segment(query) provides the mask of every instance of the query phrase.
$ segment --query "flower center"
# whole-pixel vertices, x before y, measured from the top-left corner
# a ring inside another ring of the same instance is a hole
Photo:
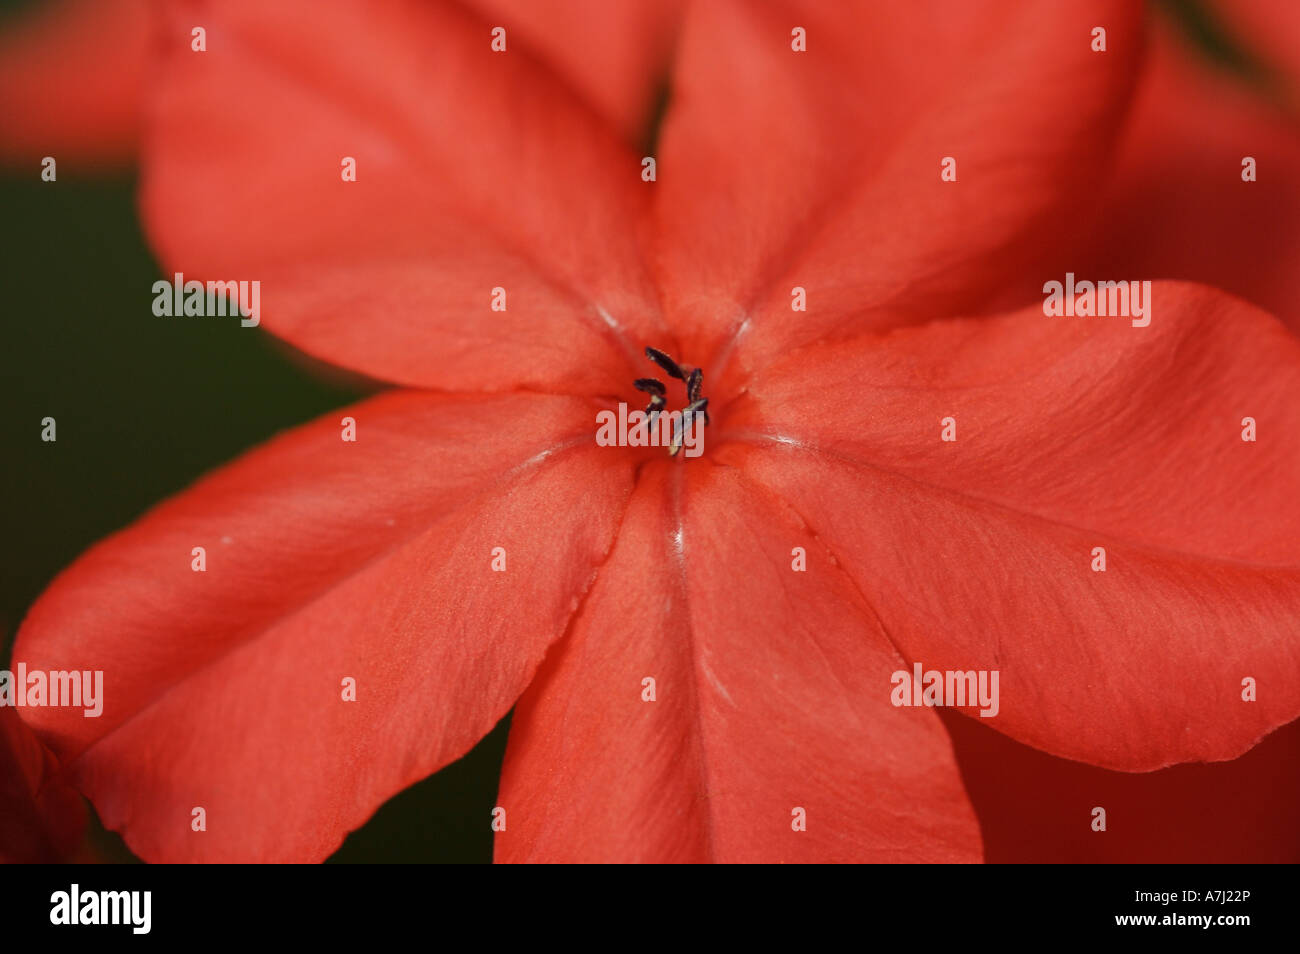
[[[707,409],[708,399],[701,396],[703,373],[700,368],[694,368],[687,372],[667,354],[654,348],[647,347],[644,354],[668,375],[683,382],[685,386],[687,404],[680,413],[680,417],[674,422],[672,439],[669,448],[669,456],[675,456],[683,447],[683,437],[693,425],[697,417],[702,417],[705,427],[710,423]],[[656,378],[642,378],[634,380],[634,387],[649,395],[649,402],[645,410],[648,420],[649,428],[653,430],[660,414],[665,409],[667,388],[663,382]]]

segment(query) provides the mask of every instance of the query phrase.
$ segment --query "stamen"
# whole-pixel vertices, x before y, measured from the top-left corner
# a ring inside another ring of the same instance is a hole
[[[645,351],[647,357],[658,365],[668,374],[674,378],[685,381],[686,377],[674,360],[666,354],[648,346]]]
[[[656,394],[651,396],[650,400],[644,412],[648,415],[648,421],[651,427],[666,404],[664,397]]]
[[[687,395],[688,401],[693,403],[699,401],[701,396],[703,372],[701,368],[695,368],[691,372],[687,380]],[[706,426],[710,423],[707,411],[705,409],[704,414]]]
[[[673,457],[683,448],[683,440],[686,430],[697,416],[702,416],[707,427],[710,421],[707,409],[708,399],[701,396],[703,381],[703,369],[693,368],[688,376],[668,354],[648,346],[645,351],[647,357],[672,377],[684,382],[688,403],[675,424],[669,452]],[[635,388],[651,396],[645,412],[652,427],[666,405],[666,386],[657,378],[641,378],[634,381]]]
[[[669,452],[671,456],[675,456],[682,446],[682,438],[685,430],[689,425],[697,413],[703,413],[705,417],[706,427],[708,423],[707,416],[707,409],[708,399],[704,398],[694,401],[683,410],[681,417],[674,429],[674,433]]]
[[[688,402],[693,402],[699,400],[702,387],[702,370],[698,368],[694,368],[689,374],[686,385]]]

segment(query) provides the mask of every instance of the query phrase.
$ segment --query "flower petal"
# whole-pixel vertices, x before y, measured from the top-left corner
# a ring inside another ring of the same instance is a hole
[[[0,142],[0,160],[9,165],[30,164],[33,177],[43,157],[54,156],[61,174],[89,168],[94,172],[126,166],[134,162],[139,144],[141,114],[151,23],[147,0],[64,0],[44,4],[5,24],[0,36],[0,122],[5,130]]]
[[[553,652],[515,710],[498,803],[506,810],[507,828],[495,836],[499,861],[978,861],[980,837],[938,718],[924,709],[896,710],[889,702],[891,672],[903,665],[847,579],[827,558],[814,536],[768,493],[702,458],[684,465],[656,463],[645,468],[611,555],[564,641]],[[806,547],[808,571],[794,572],[791,550]],[[646,677],[655,679],[655,701],[644,701]],[[793,829],[798,809],[806,816],[806,832]]]
[[[852,2],[760,4],[721,0],[689,9],[663,140],[657,199],[665,305],[688,353],[709,356],[741,334],[741,362],[751,369],[782,349],[830,335],[967,311],[1020,267],[1035,244],[1064,228],[1061,217],[1096,175],[1118,128],[1135,70],[1141,35],[1141,6],[1125,0],[1065,0],[1049,3]],[[1092,53],[1090,30],[1101,24],[1109,30],[1107,52]],[[793,287],[807,289],[807,312],[791,315]],[[956,182],[940,180],[944,157],[957,160]],[[792,51],[794,27],[807,29],[807,52]],[[697,358],[711,369],[723,359]]]
[[[86,808],[80,797],[59,774],[57,763],[51,753],[42,746],[19,716],[17,710],[4,705],[0,710],[0,863],[51,863],[67,861],[80,841],[86,825]]]
[[[632,476],[592,446],[585,402],[534,394],[470,400],[399,392],[338,412],[356,420],[357,442],[342,442],[335,415],[289,433],[197,485],[83,556],[37,602],[20,631],[14,657],[34,669],[103,669],[105,708],[98,720],[56,709],[22,710],[63,760],[108,827],[122,831],[131,848],[150,861],[321,860],[389,796],[466,752],[513,704],[607,552]],[[206,546],[206,571],[192,571],[191,547]],[[206,832],[190,829],[195,808],[206,811]],[[493,571],[496,547],[503,548],[505,572]],[[355,679],[355,702],[344,700],[346,678]]]
[[[471,4],[487,22],[504,26],[510,36],[519,32],[539,57],[549,63],[609,120],[631,146],[643,146],[654,118],[655,99],[667,73],[671,49],[685,0],[558,0],[471,0]]]
[[[1300,4],[1236,0],[1219,8],[1229,27],[1242,33],[1240,41],[1276,66],[1276,94],[1290,109],[1268,99],[1268,90],[1257,89],[1201,61],[1169,27],[1158,31],[1118,156],[1114,181],[1097,203],[1104,212],[1098,227],[1080,236],[1082,245],[1060,264],[1082,275],[1196,280],[1235,293],[1274,313],[1300,333],[1300,313],[1295,294],[1295,276],[1300,270],[1300,51]],[[1255,181],[1242,181],[1244,159],[1254,159]]]
[[[623,384],[644,338],[661,337],[657,306],[641,261],[637,234],[649,199],[635,155],[519,44],[494,53],[490,27],[450,3],[347,0],[332,2],[236,0],[206,7],[201,17],[173,12],[167,85],[152,108],[142,201],[148,231],[166,267],[200,280],[259,280],[266,327],[313,355],[382,379],[448,390],[508,390],[520,387],[585,394]],[[208,51],[189,50],[188,25],[203,20]],[[347,157],[356,161],[356,181],[343,181]]]
[[[1125,318],[1045,318],[1039,308],[998,319],[944,322],[850,345],[806,349],[754,381],[752,394],[725,411],[726,427],[753,444],[723,449],[724,459],[746,467],[783,496],[825,540],[870,600],[900,653],[930,670],[1000,670],[1003,701],[992,726],[1051,753],[1123,770],[1149,770],[1180,761],[1231,759],[1300,712],[1300,685],[1287,675],[1300,671],[1300,482],[1300,345],[1278,322],[1236,299],[1199,286],[1157,283],[1150,327],[1134,329]],[[1257,421],[1258,441],[1242,440],[1245,417]],[[1257,681],[1258,701],[1242,701],[1245,678]],[[954,419],[956,441],[941,441],[944,418]],[[1094,572],[1095,546],[1106,550],[1106,571]]]
[[[1259,864],[1300,862],[1300,754],[1300,719],[1276,731],[1242,756],[1227,762],[1183,764],[1148,773],[1120,773],[1052,756],[1023,745],[986,727],[989,720],[945,717],[967,790],[978,814],[988,863]],[[1106,834],[1093,830],[1094,808],[1105,809]]]

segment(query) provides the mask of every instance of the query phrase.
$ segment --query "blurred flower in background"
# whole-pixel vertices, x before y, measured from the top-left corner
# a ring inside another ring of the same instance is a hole
[[[19,717],[17,708],[0,707],[0,863],[53,863],[75,859],[80,851],[87,813],[84,801],[65,780],[56,760]],[[83,852],[78,860],[89,860],[89,856]]]
[[[0,159],[5,165],[37,168],[44,156],[56,156],[64,173],[75,176],[126,169],[137,160],[154,14],[149,0],[54,0],[48,3],[29,4],[0,23]]]
[[[1079,256],[1057,263],[1083,274],[1128,274],[1193,280],[1222,288],[1264,307],[1300,333],[1300,305],[1294,280],[1300,272],[1300,4],[1290,0],[1161,0],[1154,4],[1150,47],[1110,186],[1098,203],[1096,224]],[[1242,182],[1244,158],[1255,159],[1257,180]]]

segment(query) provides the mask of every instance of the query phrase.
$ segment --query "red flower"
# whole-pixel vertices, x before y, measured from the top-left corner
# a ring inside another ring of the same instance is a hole
[[[1300,330],[1300,311],[1291,292],[1300,245],[1300,6],[1289,0],[1214,0],[1193,5],[1153,5],[1141,76],[1117,151],[1115,167],[1086,227],[1054,254],[1050,274],[1072,269],[1083,275],[1135,275],[1202,280],[1238,294]],[[990,861],[1212,862],[1288,862],[1300,857],[1300,823],[1292,806],[1300,799],[1300,722],[1293,722],[1242,758],[1226,763],[1187,765],[1149,774],[1116,773],[1052,757],[1016,744],[967,720],[947,720],[965,782],[979,816]],[[1111,817],[1110,838],[1079,830],[1074,820],[1093,805],[1104,805]],[[1219,59],[1197,46],[1187,28],[1203,10]],[[1256,159],[1257,181],[1242,182],[1243,156]],[[1215,826],[1199,826],[1196,818],[1218,818]]]
[[[68,860],[81,841],[86,822],[85,803],[62,776],[54,756],[41,745],[14,709],[0,706],[0,863],[54,863]]]
[[[41,6],[5,23],[0,38],[0,111],[6,132],[0,143],[0,159],[8,164],[25,163],[35,171],[44,157],[54,156],[61,172],[122,167],[134,162],[138,146],[141,105],[150,38],[148,0],[61,0]]]
[[[451,5],[395,3],[217,4],[172,25],[174,37],[202,16],[207,53],[175,43],[146,150],[143,210],[165,265],[198,278],[261,280],[265,326],[310,353],[414,389],[383,395],[285,435],[202,482],[80,558],[31,609],[14,652],[31,667],[105,669],[104,717],[25,708],[112,827],[148,860],[321,859],[391,794],[459,756],[517,702],[501,787],[500,860],[978,860],[981,835],[936,713],[890,703],[896,669],[997,670],[1004,690],[992,727],[1051,753],[1130,772],[1236,756],[1299,712],[1298,663],[1300,345],[1265,313],[1205,287],[1158,283],[1152,321],[1045,318],[1039,304],[983,320],[992,293],[1025,276],[1043,234],[1065,229],[1108,152],[1132,82],[1141,30],[1132,3],[805,6],[712,2],[689,10],[651,183],[616,108],[593,108],[522,42],[491,51],[491,26]],[[637,397],[648,345],[702,368],[711,421],[702,458],[595,445],[595,411]],[[1243,416],[1259,421],[1258,441],[1240,440]],[[957,182],[940,180],[942,157],[957,158]],[[1097,24],[1109,31],[1105,55],[1090,49]],[[342,417],[355,419],[357,441],[339,440]],[[808,311],[791,311],[793,287],[806,289]],[[792,28],[806,29],[807,53],[791,49]],[[1258,701],[1242,701],[1245,677],[1259,681]],[[491,311],[492,288],[506,289],[508,308]],[[1099,545],[1110,555],[1106,573],[1090,568]],[[356,160],[356,182],[339,177],[343,157]]]
[[[1101,274],[1133,270],[1155,278],[1194,279],[1221,287],[1275,313],[1294,330],[1300,331],[1300,313],[1293,287],[1300,264],[1300,5],[1291,0],[1235,0],[1204,5],[1227,50],[1216,63],[1164,17],[1157,18],[1148,60],[1118,156],[1114,179],[1098,206],[1105,211],[1086,261],[1074,256],[1072,266]]]

